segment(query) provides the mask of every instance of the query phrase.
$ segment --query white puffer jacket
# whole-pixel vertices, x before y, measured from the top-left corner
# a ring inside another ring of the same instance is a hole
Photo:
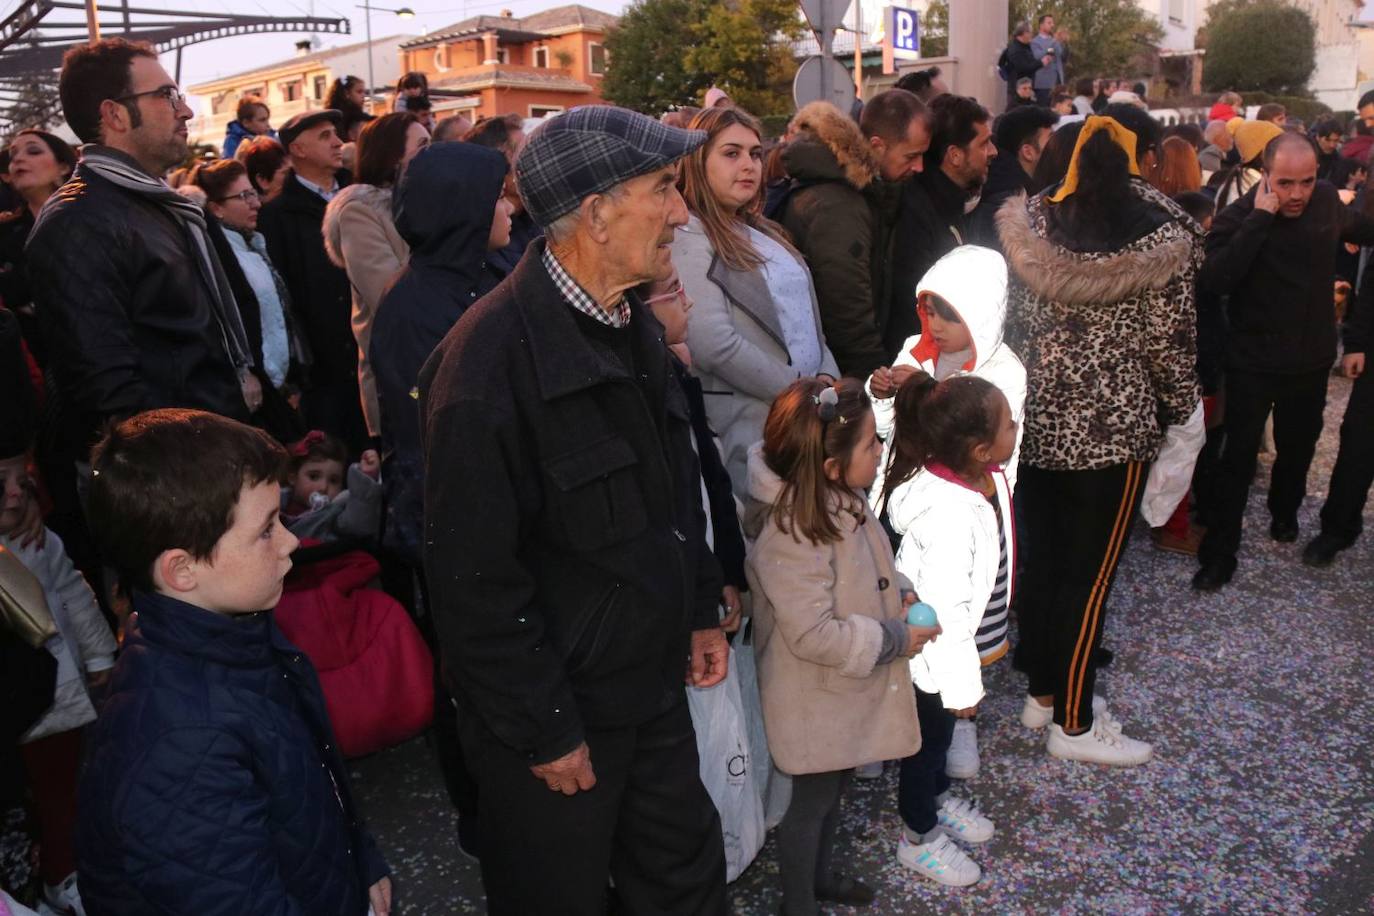
[[[917,286],[916,297],[925,291],[940,296],[954,308],[969,330],[973,343],[973,355],[963,370],[994,383],[1008,400],[1013,418],[1018,424],[1016,448],[1004,469],[1010,486],[1014,493],[1022,434],[1021,427],[1026,397],[1026,372],[1018,357],[1002,339],[1007,306],[1008,273],[1005,259],[993,249],[965,244],[948,253],[933,265]],[[906,340],[893,366],[916,366],[933,376],[939,351],[933,340],[925,340],[918,334]],[[887,443],[895,423],[894,398],[874,399],[873,404],[879,437]],[[870,492],[871,503],[876,506],[882,492],[884,472],[888,465],[889,454],[886,445],[879,476]],[[866,389],[872,397],[871,377],[866,383]]]
[[[964,709],[978,704],[983,696],[981,665],[976,637],[996,581],[1000,557],[997,515],[988,499],[944,467],[934,464],[895,488],[888,506],[890,524],[902,539],[896,557],[897,571],[911,580],[919,598],[935,608],[943,633],[910,661],[911,676],[922,692],[939,693],[946,709]],[[1015,522],[1009,483],[1004,473],[993,471],[1007,542],[1008,570],[1015,570]],[[1014,575],[1008,585],[1008,607],[1014,593]]]
[[[97,717],[85,685],[84,675],[112,668],[117,644],[99,609],[93,592],[71,562],[59,537],[48,529],[44,546],[34,543],[24,547],[17,536],[0,536],[0,544],[12,553],[41,584],[58,633],[47,641],[45,647],[59,663],[53,705],[18,741],[22,744],[83,726]]]

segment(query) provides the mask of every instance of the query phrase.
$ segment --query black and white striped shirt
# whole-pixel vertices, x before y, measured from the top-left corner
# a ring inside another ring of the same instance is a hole
[[[1008,566],[1007,534],[1004,516],[996,495],[987,496],[997,516],[999,537],[999,564],[994,586],[975,637],[981,664],[987,666],[999,660],[1008,651],[1008,604],[1010,585],[1010,572]]]

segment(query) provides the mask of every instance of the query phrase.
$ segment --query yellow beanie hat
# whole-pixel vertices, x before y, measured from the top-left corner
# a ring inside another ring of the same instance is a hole
[[[1262,154],[1268,143],[1283,133],[1283,129],[1270,121],[1246,121],[1235,130],[1235,141],[1241,163],[1246,165]]]

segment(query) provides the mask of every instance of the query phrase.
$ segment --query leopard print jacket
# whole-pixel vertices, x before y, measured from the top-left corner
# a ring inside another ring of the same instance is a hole
[[[1166,427],[1187,422],[1202,395],[1196,371],[1195,277],[1202,260],[1202,229],[1171,200],[1142,181],[1131,182],[1134,194],[1167,210],[1174,219],[1113,253],[1074,253],[1048,240],[1045,195],[1012,197],[997,213],[998,232],[1012,273],[1008,297],[1006,339],[1026,367],[1028,387],[1021,461],[1047,470],[1088,470],[1156,458]]]

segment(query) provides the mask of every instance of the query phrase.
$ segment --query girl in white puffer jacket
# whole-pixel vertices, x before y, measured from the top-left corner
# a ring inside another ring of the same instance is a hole
[[[961,887],[977,880],[981,870],[965,856],[931,855],[943,836],[970,843],[987,842],[995,828],[972,804],[950,797],[946,758],[957,722],[971,719],[983,697],[981,667],[1005,655],[1015,542],[1010,488],[1001,467],[1014,453],[1018,426],[1000,388],[983,378],[962,374],[938,382],[919,369],[899,389],[886,485],[880,497],[894,531],[901,537],[896,569],[910,578],[920,599],[934,607],[943,634],[910,663],[924,744],[917,754],[902,761],[899,785],[899,809],[905,825],[897,853],[901,864],[939,883]]]

